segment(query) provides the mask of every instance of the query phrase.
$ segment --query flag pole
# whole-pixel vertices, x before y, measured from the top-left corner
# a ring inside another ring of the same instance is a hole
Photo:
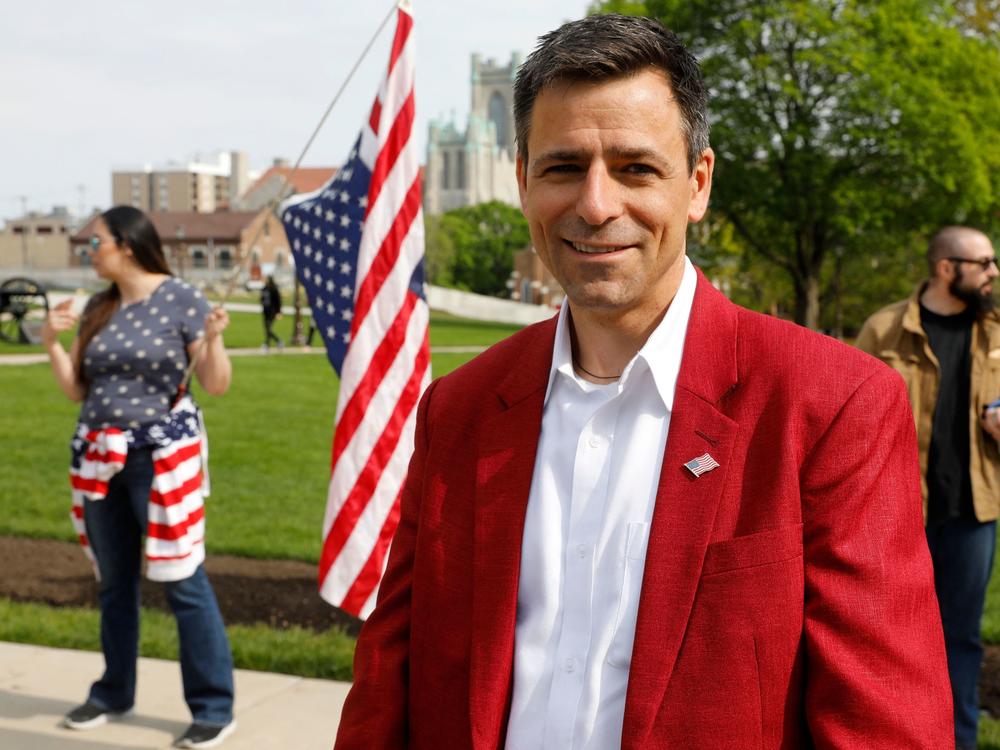
[[[358,69],[400,4],[400,0],[394,0],[390,8],[347,74],[308,140],[300,153],[283,186],[270,202],[266,210],[278,217],[277,206],[293,193],[287,190],[293,186],[292,181],[312,144]],[[177,399],[187,392],[189,383],[204,348],[204,336],[197,341],[190,361],[178,390]],[[237,264],[227,283],[219,304],[223,305],[235,290],[236,281],[249,256],[243,247],[240,251]],[[266,218],[257,229],[248,246],[253,247],[259,238],[266,222]],[[298,316],[299,297],[296,293],[295,302]],[[296,287],[298,282],[296,274]]]

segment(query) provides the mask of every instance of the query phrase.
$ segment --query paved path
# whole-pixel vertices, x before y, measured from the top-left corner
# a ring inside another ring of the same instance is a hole
[[[103,659],[100,653],[74,651],[0,642],[0,747],[4,750],[116,750],[167,749],[191,721],[182,697],[178,663],[171,661],[140,658],[135,714],[124,720],[86,731],[66,730],[59,724],[64,713],[85,699],[88,687],[103,669]],[[239,728],[222,746],[226,750],[330,750],[349,684],[237,669],[235,714]]]

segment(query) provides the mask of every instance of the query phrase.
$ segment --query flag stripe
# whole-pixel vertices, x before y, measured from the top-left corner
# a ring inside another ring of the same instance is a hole
[[[320,581],[324,579],[330,567],[353,530],[399,440],[408,417],[415,408],[420,395],[424,372],[429,364],[429,345],[420,349],[412,374],[389,421],[375,445],[356,483],[347,497],[325,540],[320,563]]]
[[[422,303],[416,306],[410,320],[403,345],[382,382],[365,410],[364,418],[337,463],[332,469],[328,491],[329,502],[323,525],[324,539],[342,503],[357,482],[367,460],[368,448],[375,444],[386,427],[408,381],[415,362],[427,336],[428,312],[426,305]],[[412,449],[412,432],[407,432],[406,450]]]
[[[414,94],[412,88],[398,116],[393,123],[387,138],[385,146],[379,153],[374,166],[368,202],[369,209],[376,204],[384,185],[385,180],[409,141],[415,115]]]
[[[409,320],[418,299],[415,295],[408,295],[387,334],[381,341],[371,360],[372,364],[368,370],[365,378],[353,392],[347,405],[338,422],[331,455],[331,469],[334,467],[360,424],[379,384],[381,383],[404,342]]]
[[[393,536],[398,527],[400,516],[401,489],[391,507],[389,514],[383,523],[381,531],[368,559],[352,585],[344,596],[344,604],[345,608],[360,610],[376,588],[384,570],[388,549]]]
[[[375,296],[395,266],[404,240],[412,223],[420,210],[421,193],[419,180],[415,180],[411,186],[401,209],[397,215],[387,236],[381,246],[369,273],[359,289],[356,301],[352,329],[352,338],[356,338],[357,330],[365,319]]]

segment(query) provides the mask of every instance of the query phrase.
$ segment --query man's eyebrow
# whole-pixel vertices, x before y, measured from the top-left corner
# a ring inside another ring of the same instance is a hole
[[[630,161],[645,161],[666,164],[662,156],[655,149],[640,147],[618,147],[612,146],[602,150],[603,155],[615,160]],[[542,153],[531,162],[531,167],[536,167],[540,164],[552,162],[580,162],[589,159],[589,152],[571,149],[558,149]]]

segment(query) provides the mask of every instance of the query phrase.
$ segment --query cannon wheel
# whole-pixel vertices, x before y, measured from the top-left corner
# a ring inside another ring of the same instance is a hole
[[[0,339],[11,343],[24,344],[39,343],[38,333],[49,310],[48,300],[44,287],[39,283],[27,278],[12,278],[0,283]]]

